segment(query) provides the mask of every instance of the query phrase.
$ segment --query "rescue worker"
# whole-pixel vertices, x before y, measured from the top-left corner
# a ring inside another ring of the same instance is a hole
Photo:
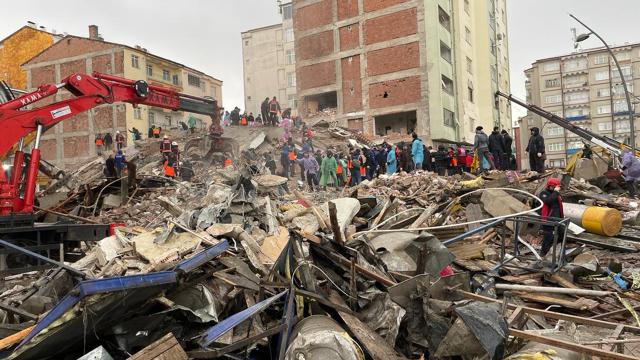
[[[108,178],[115,178],[117,174],[116,172],[115,161],[113,155],[108,155],[110,156],[106,159],[105,164],[104,175]]]
[[[295,176],[295,164],[297,156],[297,150],[295,146],[292,141],[288,142],[289,147],[289,151],[288,156],[289,162],[290,176],[293,177]]]
[[[124,145],[125,139],[124,135],[119,131],[116,131],[116,137],[115,135],[116,145],[116,149],[119,150],[123,149]]]
[[[460,173],[465,172],[469,172],[469,170],[466,165],[467,151],[465,147],[461,145],[460,147],[459,145],[456,151],[456,156],[457,158],[459,171]]]
[[[640,162],[634,155],[630,150],[626,150],[623,154],[621,163],[625,180],[627,183],[630,196],[635,198],[637,194],[636,184],[640,179]]]
[[[188,121],[188,125],[190,133],[193,134],[194,134],[195,129],[197,120],[195,116],[191,115],[189,115]]]
[[[269,115],[269,99],[267,96],[264,101],[261,104],[261,116],[263,123],[263,125],[271,125],[271,123]]]
[[[289,147],[288,143],[284,143],[282,147],[281,155],[280,162],[281,160],[281,165],[283,169],[282,172],[282,176],[287,178],[288,179],[290,174],[289,173],[290,162],[289,157]]]
[[[163,139],[160,143],[160,152],[164,160],[166,160],[169,153],[171,153],[171,146],[172,142],[171,141],[167,135],[164,135]]]
[[[449,161],[448,164],[447,171],[447,175],[450,176],[454,175],[454,174],[458,173],[458,164],[457,157],[455,151],[452,147],[448,147],[447,152],[447,157]]]
[[[304,178],[306,178],[307,182],[311,191],[316,190],[319,184],[318,177],[317,179],[317,174],[320,169],[320,165],[316,161],[315,157],[311,156],[308,151],[306,151],[302,160],[301,161],[304,171]]]
[[[322,158],[321,169],[321,174],[320,185],[326,190],[327,185],[332,185],[338,188],[337,176],[336,175],[337,162],[333,155],[332,151],[328,149],[326,157]]]
[[[503,139],[505,154],[506,161],[503,163],[507,164],[505,167],[506,170],[514,170],[516,169],[511,166],[513,154],[512,146],[513,142],[513,138],[509,135],[507,131],[503,129],[501,132]]]
[[[103,139],[101,135],[99,134],[97,134],[95,140],[96,151],[97,155],[102,155],[103,149]]]
[[[390,175],[394,174],[397,170],[397,162],[396,149],[396,145],[392,145],[387,154],[386,163],[386,175]]]
[[[418,137],[416,133],[413,133],[412,136],[413,140],[412,141],[412,149],[411,151],[416,170],[422,169],[424,160],[424,146],[422,140]]]
[[[130,129],[129,132],[133,134],[133,140],[136,141],[141,139],[141,133],[137,128],[133,127],[131,131]]]
[[[276,167],[277,169],[276,163],[271,155],[272,154],[266,153],[264,154],[265,160],[265,167],[269,170],[272,175],[275,175],[276,173]]]
[[[582,152],[582,154],[581,158],[590,159],[592,158],[593,151],[592,150],[590,147],[590,145],[585,143]]]
[[[490,155],[489,146],[489,140],[488,136],[484,133],[482,125],[476,128],[476,134],[474,140],[474,149],[477,153],[479,164],[479,168],[480,172],[491,169],[491,168],[495,168],[495,165],[491,159]],[[484,163],[485,159],[489,165],[489,169],[484,169]]]
[[[173,141],[171,144],[171,152],[175,155],[176,161],[175,165],[174,167],[176,171],[176,175],[179,175],[180,173],[180,154],[179,147],[177,142]]]
[[[276,126],[277,124],[277,118],[278,112],[279,114],[281,110],[280,105],[275,96],[273,96],[273,99],[268,103],[269,119],[272,126]]]
[[[501,170],[506,170],[506,167],[504,163],[505,147],[503,136],[499,132],[499,128],[495,126],[489,138],[489,150],[493,156],[494,162],[496,169]]]
[[[177,163],[177,159],[176,154],[170,151],[171,152],[168,152],[165,159],[163,163],[164,176],[170,178],[174,179],[176,176],[176,172],[175,168]]]
[[[437,151],[434,155],[436,167],[436,171],[438,175],[443,176],[445,175],[446,171],[449,166],[449,160],[447,150],[446,150],[444,145],[439,145]]]
[[[153,138],[160,138],[161,128],[159,127],[156,128],[154,125],[153,130]]]
[[[541,210],[541,219],[546,220],[550,218],[555,218],[560,219],[564,218],[563,205],[562,199],[559,192],[560,190],[560,180],[555,178],[550,178],[547,182],[545,189],[540,193],[539,198],[543,201],[543,206]],[[550,225],[543,225],[543,233],[544,235],[540,253],[541,257],[545,256],[553,246],[554,232],[554,226]],[[559,240],[564,237],[564,227],[557,227],[558,231],[557,235]]]
[[[107,150],[111,150],[112,148],[113,143],[113,139],[110,133],[109,132],[104,135],[103,140],[104,144],[104,148]]]
[[[540,134],[539,128],[533,127],[531,130],[531,137],[525,151],[529,153],[529,158],[530,168],[532,171],[536,171],[540,173],[544,173],[545,147],[544,138]]]
[[[337,154],[335,158],[336,158],[336,171],[337,183],[337,187],[343,187],[346,185],[347,181],[347,170],[346,172],[347,167],[346,163],[342,157],[341,155]]]
[[[121,178],[122,176],[122,171],[126,166],[126,158],[122,150],[119,149],[114,159],[114,162],[115,170],[117,178]]]
[[[150,139],[154,137],[154,133],[155,125],[152,125],[148,130],[148,138]]]

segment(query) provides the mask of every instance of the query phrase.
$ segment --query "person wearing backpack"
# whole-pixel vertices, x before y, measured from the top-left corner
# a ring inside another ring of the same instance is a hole
[[[272,125],[275,126],[277,125],[277,118],[278,112],[279,114],[281,110],[280,105],[275,96],[273,96],[273,99],[269,102],[268,106],[269,114],[269,118]]]

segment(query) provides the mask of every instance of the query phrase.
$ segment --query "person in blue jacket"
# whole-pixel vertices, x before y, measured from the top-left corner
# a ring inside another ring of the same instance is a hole
[[[387,164],[386,173],[389,175],[396,173],[397,169],[397,162],[395,149],[395,145],[392,145],[387,155]]]
[[[417,134],[413,132],[412,137],[413,137],[412,144],[412,155],[415,166],[415,169],[422,169],[422,165],[424,160],[424,148],[422,140],[418,138]]]

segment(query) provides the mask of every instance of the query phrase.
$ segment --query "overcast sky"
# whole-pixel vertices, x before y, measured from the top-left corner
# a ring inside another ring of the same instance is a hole
[[[87,37],[89,23],[98,25],[105,40],[132,45],[141,45],[153,53],[190,66],[223,80],[223,104],[228,108],[235,106],[243,107],[242,59],[240,33],[249,29],[277,23],[280,18],[277,11],[276,0],[183,0],[179,2],[164,0],[143,1],[121,0],[100,1],[92,0],[60,0],[56,1],[33,0],[3,9],[3,19],[0,23],[0,38],[7,36],[30,20],[54,30]],[[524,97],[524,70],[536,59],[564,54],[572,50],[570,27],[581,28],[567,14],[571,12],[597,31],[611,44],[640,41],[637,16],[640,12],[640,0],[508,0],[509,41],[511,70],[511,92],[520,97]],[[596,38],[585,41],[587,47],[600,46]],[[524,115],[524,111],[514,106],[514,116]]]

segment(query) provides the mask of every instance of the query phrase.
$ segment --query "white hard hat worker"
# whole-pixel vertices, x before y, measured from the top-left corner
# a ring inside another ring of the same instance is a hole
[[[175,141],[173,141],[171,145],[174,146],[178,146],[178,143]]]
[[[168,139],[168,135],[164,135],[163,139],[164,137],[164,139]]]
[[[120,131],[116,131],[116,134],[120,134]]]

